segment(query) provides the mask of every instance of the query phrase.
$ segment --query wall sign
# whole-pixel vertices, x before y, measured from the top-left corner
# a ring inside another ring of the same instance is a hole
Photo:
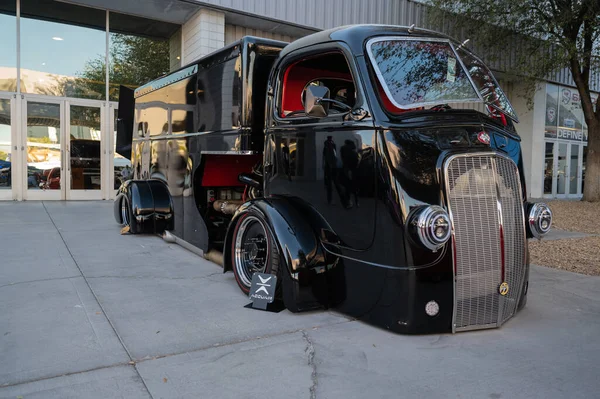
[[[572,141],[587,142],[587,128],[585,125],[581,103],[581,98],[577,90],[572,88],[561,87],[551,84],[546,84],[546,101],[545,130],[544,137],[551,139],[558,139]],[[596,95],[592,95],[592,100],[595,100]]]

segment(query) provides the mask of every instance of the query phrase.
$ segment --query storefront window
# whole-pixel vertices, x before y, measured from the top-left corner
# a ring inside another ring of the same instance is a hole
[[[11,189],[11,113],[10,100],[6,99],[0,99],[0,189]]]
[[[583,116],[581,108],[581,103],[579,94],[576,89],[562,87],[560,89],[559,100],[558,131],[557,138],[577,141],[581,141],[583,137],[582,128],[582,122]]]
[[[0,36],[3,40],[0,40],[0,91],[17,92],[17,67],[16,30],[16,2],[14,1],[5,1],[0,4]]]
[[[547,84],[546,89],[546,110],[545,125],[546,125],[545,132],[545,137],[550,138],[557,138],[558,105],[558,87],[554,85]]]
[[[105,29],[106,11],[78,6],[49,0],[21,0],[20,38],[21,36],[21,92],[66,97],[105,99],[105,42],[106,34]]]
[[[109,78],[110,82],[109,91],[109,99],[117,102],[120,84],[134,89],[152,80],[169,73],[171,65],[170,57],[175,57],[178,62],[180,57],[178,49],[172,49],[173,55],[170,49],[170,37],[177,34],[178,26],[165,23],[161,23],[143,18],[120,14],[109,13],[109,29],[110,33],[109,42],[109,55],[110,59]]]

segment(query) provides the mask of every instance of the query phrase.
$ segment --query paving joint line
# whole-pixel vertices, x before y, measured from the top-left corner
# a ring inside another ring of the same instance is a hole
[[[131,362],[121,362],[109,365],[103,366],[82,370],[70,372],[54,375],[33,379],[12,383],[0,385],[0,389],[10,387],[34,383],[39,381],[43,381],[50,380],[55,378],[66,377],[85,373],[117,367],[126,366],[131,366]]]
[[[82,277],[78,275],[73,275],[75,276],[61,277],[52,278],[33,280],[25,281],[21,281],[13,283],[3,284],[5,285],[0,285],[0,289],[6,287],[18,285],[23,284],[31,283],[44,282],[49,281],[64,280]]]
[[[0,385],[0,388],[12,387],[61,377],[65,377],[75,375],[116,367],[127,366],[134,366],[134,368],[146,386],[144,381],[136,367],[140,363],[191,353],[199,352],[214,348],[218,348],[266,339],[287,335],[298,333],[302,333],[305,340],[306,327],[298,329],[285,331],[242,340],[228,342],[216,345],[214,344],[187,351],[171,353],[169,354],[145,357],[137,360],[133,359],[128,362],[121,362],[103,366],[60,374],[34,379]],[[337,322],[311,327],[311,329],[324,328],[341,324],[349,323],[356,320],[344,320]]]
[[[207,279],[212,276],[222,274],[222,272],[218,272],[210,274],[204,276],[188,277],[176,277],[160,276],[142,275],[138,276],[126,275],[118,276],[120,275],[112,275],[92,276],[86,277],[89,279],[146,279],[169,280],[196,280]]]
[[[230,341],[222,344],[214,344],[205,346],[190,350],[155,356],[149,356],[139,359],[133,361],[137,364],[159,359],[198,352],[214,348],[219,348],[256,341],[292,334],[305,332],[308,328],[304,327],[296,329],[283,331],[271,334],[266,334],[258,337],[254,337],[246,339]],[[356,320],[342,320],[342,321],[310,327],[310,329],[315,329],[324,328],[353,322]]]
[[[92,294],[97,303],[123,348],[130,360],[128,364],[133,365],[135,371],[142,382],[150,397],[153,399],[154,397],[150,391],[148,386],[137,368],[136,363],[127,347],[115,327],[88,281],[77,261],[73,255],[69,246],[68,246],[62,233],[58,228],[53,218],[46,207],[44,201],[41,202],[43,207],[60,236],[69,254],[79,271],[88,288]]]

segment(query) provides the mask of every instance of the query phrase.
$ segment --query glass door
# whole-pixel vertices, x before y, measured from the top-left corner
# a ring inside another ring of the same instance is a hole
[[[14,104],[10,96],[1,96],[0,99],[0,200],[9,200],[13,199],[13,186],[15,171],[17,148],[18,148],[14,139],[12,124],[14,112]]]
[[[105,162],[101,154],[105,153],[103,135],[104,106],[93,102],[67,101],[66,108],[67,124],[65,141],[66,145],[65,154],[66,173],[65,178],[66,200],[98,200],[103,198],[104,175],[103,171]]]
[[[582,153],[581,182],[581,192],[583,195],[585,180],[585,173],[587,157],[587,145],[585,142],[583,145]]]
[[[24,98],[22,106],[22,128],[26,131],[22,135],[24,143],[22,147],[23,158],[22,163],[22,171],[20,179],[23,184],[23,198],[29,200],[59,200],[64,198],[64,163],[65,145],[63,137],[64,133],[64,102],[57,100],[37,100],[29,98]]]
[[[582,156],[581,153],[582,147],[581,143],[571,143],[569,150],[569,188],[568,197],[579,197],[582,193],[581,189],[582,185],[582,181],[581,160]]]
[[[543,179],[543,193],[544,197],[553,197],[556,192],[556,181],[554,178],[555,173],[554,169],[555,161],[555,152],[556,143],[547,141],[545,144],[544,176]]]
[[[555,178],[556,178],[556,197],[566,197],[568,193],[569,187],[569,170],[568,153],[567,155],[569,144],[567,143],[557,142],[558,149]]]

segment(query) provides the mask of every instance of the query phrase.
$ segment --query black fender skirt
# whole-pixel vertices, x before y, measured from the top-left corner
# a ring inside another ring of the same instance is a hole
[[[312,206],[297,199],[286,197],[269,197],[250,201],[242,205],[235,214],[229,226],[224,247],[224,272],[232,269],[232,238],[237,219],[247,212],[258,212],[266,222],[278,246],[280,257],[279,274],[278,278],[282,285],[282,295],[286,308],[293,312],[322,308],[328,308],[345,300],[345,284],[343,260],[334,254],[325,251],[322,245],[321,237],[333,234],[330,226]]]
[[[167,186],[161,180],[129,180],[121,185],[114,203],[114,213],[115,219],[119,224],[123,224],[121,213],[121,201],[126,200],[129,206],[130,224],[130,232],[133,234],[145,234],[161,233],[166,230],[173,230],[174,226],[173,202]]]

